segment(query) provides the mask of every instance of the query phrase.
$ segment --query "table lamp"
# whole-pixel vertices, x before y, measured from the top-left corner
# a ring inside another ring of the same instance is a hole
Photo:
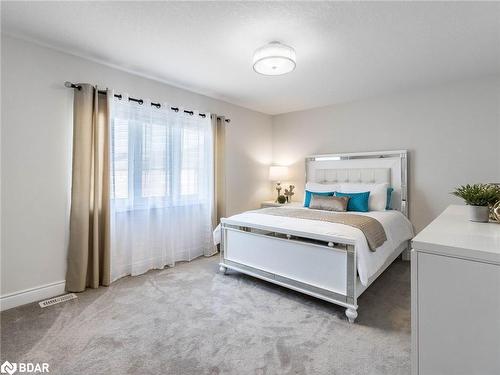
[[[289,167],[272,165],[269,170],[269,180],[276,183],[277,197],[279,197],[282,189],[281,184],[281,182],[287,179],[288,175],[288,168]],[[276,198],[276,203],[278,200],[278,198]]]

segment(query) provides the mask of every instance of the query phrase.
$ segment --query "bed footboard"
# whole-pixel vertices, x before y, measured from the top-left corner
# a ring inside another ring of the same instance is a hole
[[[222,222],[221,227],[221,241],[220,266],[223,273],[227,269],[231,269],[325,300],[343,306],[347,308],[346,314],[350,322],[354,322],[357,316],[356,279],[356,256],[353,243],[340,243],[327,241],[323,238],[310,238],[291,233],[283,233],[244,226],[233,225]]]

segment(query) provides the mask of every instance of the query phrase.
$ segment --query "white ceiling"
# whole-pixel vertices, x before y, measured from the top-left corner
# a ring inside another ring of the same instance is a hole
[[[41,42],[72,53],[110,64],[190,90],[269,114],[275,114],[349,101],[380,94],[481,76],[500,74],[500,3],[450,3],[408,2],[394,3],[352,2],[79,2],[2,2],[2,31]],[[259,76],[251,68],[253,50],[274,39],[295,47],[297,55],[297,69],[290,74],[276,77]]]

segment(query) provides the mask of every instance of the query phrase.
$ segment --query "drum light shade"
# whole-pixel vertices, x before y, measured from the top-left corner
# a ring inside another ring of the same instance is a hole
[[[296,65],[296,57],[295,50],[291,47],[275,41],[264,46],[255,51],[253,61],[253,69],[258,73],[265,75],[280,75],[288,73],[294,70]]]
[[[282,166],[270,166],[269,173],[269,180],[272,181],[276,182],[280,182],[287,179],[288,175],[288,167]]]

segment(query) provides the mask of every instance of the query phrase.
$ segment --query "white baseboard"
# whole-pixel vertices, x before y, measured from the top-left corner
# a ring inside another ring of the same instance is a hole
[[[65,293],[65,280],[56,282],[20,291],[1,296],[0,299],[0,311],[2,311],[15,307],[29,303],[34,302],[53,297],[60,295]]]

